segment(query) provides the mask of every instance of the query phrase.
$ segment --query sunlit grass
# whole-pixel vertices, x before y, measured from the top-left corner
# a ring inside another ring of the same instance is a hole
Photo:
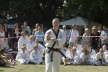
[[[61,72],[108,72],[108,66],[97,66],[83,65],[73,65],[65,66],[61,65],[60,68],[61,66],[60,71]],[[23,65],[17,64],[16,66],[8,67],[0,67],[0,72],[44,72],[45,66],[46,65],[37,65],[31,64]]]

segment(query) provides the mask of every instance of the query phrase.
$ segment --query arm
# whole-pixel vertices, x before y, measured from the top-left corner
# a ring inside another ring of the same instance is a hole
[[[51,37],[51,31],[47,31],[45,34],[45,36],[44,41],[48,43],[53,42],[57,40],[56,38]]]

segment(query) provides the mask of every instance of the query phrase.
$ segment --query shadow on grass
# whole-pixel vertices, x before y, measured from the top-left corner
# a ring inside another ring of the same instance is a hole
[[[12,66],[0,66],[0,68],[15,68]]]
[[[4,72],[4,70],[0,70],[0,72]]]
[[[63,66],[98,66],[96,67],[100,66],[103,67],[101,66],[105,67],[103,66],[108,66],[108,65],[90,65],[82,64],[84,65],[79,64],[73,65],[75,64],[68,64]]]
[[[29,65],[46,65],[42,63],[39,64],[36,64],[32,62],[29,62],[28,66]]]

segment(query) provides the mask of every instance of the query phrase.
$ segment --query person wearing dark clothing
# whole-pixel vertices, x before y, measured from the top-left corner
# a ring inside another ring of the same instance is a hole
[[[96,26],[94,26],[93,25],[92,30],[91,37],[92,35],[91,39],[91,43],[92,49],[94,49],[97,53],[99,51],[100,45],[100,36],[99,38],[100,34],[97,30]]]

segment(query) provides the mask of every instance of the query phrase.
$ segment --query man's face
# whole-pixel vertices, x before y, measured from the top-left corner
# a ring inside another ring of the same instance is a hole
[[[59,28],[60,22],[59,20],[53,20],[52,25],[54,26],[52,27]]]

